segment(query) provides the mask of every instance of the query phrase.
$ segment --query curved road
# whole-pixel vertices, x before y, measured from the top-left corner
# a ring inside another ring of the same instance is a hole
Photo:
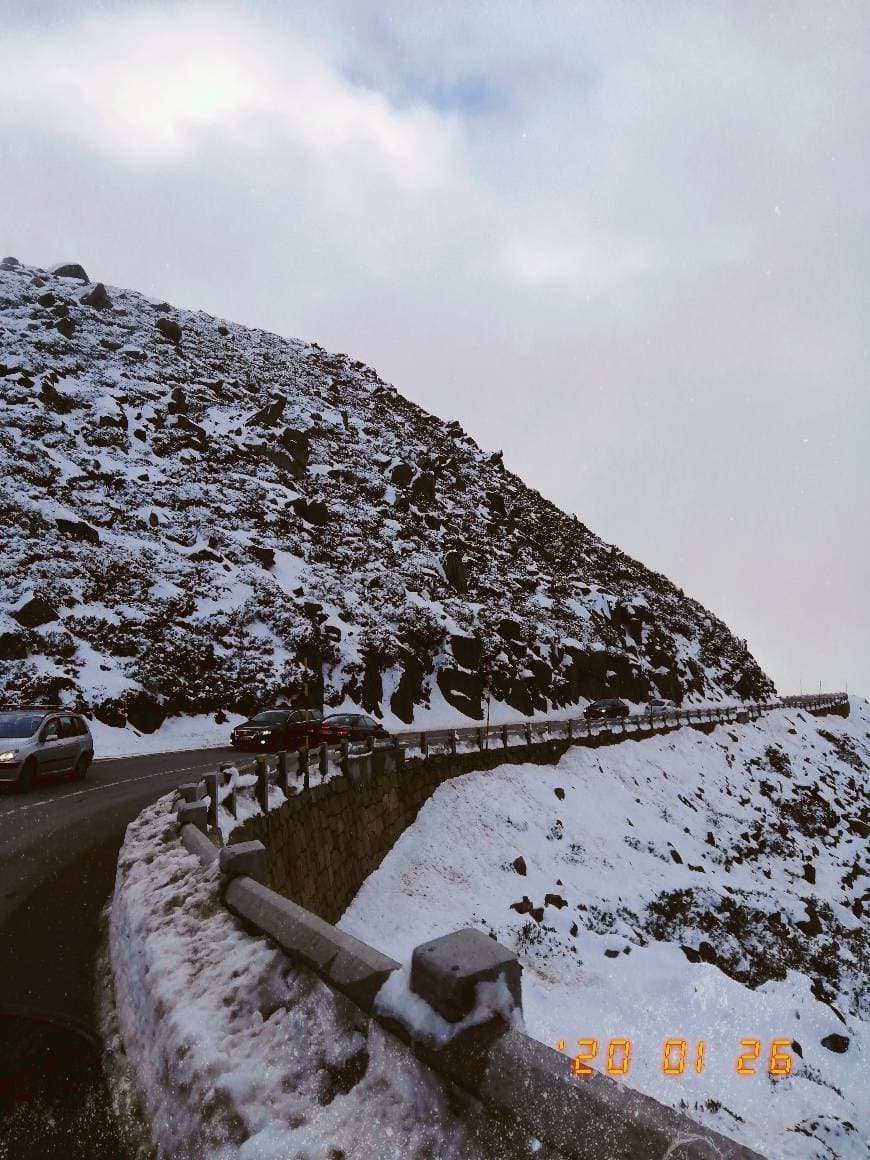
[[[85,782],[42,783],[23,796],[4,786],[0,796],[0,1160],[22,1156],[122,1160],[125,1151],[106,1106],[97,1052],[75,1036],[66,1036],[61,1048],[48,1049],[31,1028],[14,1017],[16,1012],[79,1026],[99,1041],[95,994],[95,968],[101,933],[100,915],[113,889],[118,852],[127,826],[145,806],[180,783],[203,774],[234,755],[231,749],[209,749],[94,762]],[[20,1076],[29,1076],[34,1067],[40,1076],[34,1090],[47,1094],[58,1081],[66,1094],[52,1097],[51,1116],[13,1096],[14,1119],[4,1119],[4,1098]],[[70,1083],[70,1074],[82,1079]]]
[[[94,1029],[93,970],[100,913],[112,890],[118,852],[128,823],[147,805],[182,782],[207,772],[234,755],[230,749],[212,749],[95,761],[85,782],[41,783],[25,796],[5,788],[0,796],[0,975],[3,1004],[32,1007],[75,1019]]]

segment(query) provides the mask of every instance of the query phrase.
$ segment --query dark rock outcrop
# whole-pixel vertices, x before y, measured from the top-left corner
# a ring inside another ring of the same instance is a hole
[[[58,277],[73,278],[79,279],[85,282],[89,282],[90,280],[83,266],[77,263],[61,263],[50,268],[50,272]]]

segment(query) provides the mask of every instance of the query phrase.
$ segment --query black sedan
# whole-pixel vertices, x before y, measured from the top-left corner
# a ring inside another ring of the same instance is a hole
[[[319,731],[319,741],[334,744],[344,741],[353,742],[375,739],[384,739],[390,737],[384,727],[366,714],[338,713],[326,716],[321,723]]]
[[[233,730],[231,736],[231,743],[234,749],[263,752],[267,751],[298,750],[307,744],[311,746],[319,743],[318,733],[322,720],[322,714],[319,710],[289,709],[274,709],[262,711]]]
[[[584,717],[588,720],[623,718],[629,715],[629,707],[617,697],[593,701],[584,711]]]

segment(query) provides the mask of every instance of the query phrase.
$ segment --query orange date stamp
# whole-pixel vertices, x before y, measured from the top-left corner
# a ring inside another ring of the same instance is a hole
[[[633,1053],[633,1044],[631,1038],[613,1038],[601,1044],[601,1060],[597,1068],[590,1065],[599,1058],[599,1040],[592,1038],[576,1040],[579,1051],[571,1060],[571,1074],[578,1077],[593,1075],[603,1070],[608,1075],[617,1077],[629,1074]],[[761,1071],[774,1078],[784,1078],[791,1074],[793,1061],[787,1049],[791,1047],[791,1039],[772,1039],[767,1051],[762,1040],[755,1038],[740,1039],[734,1063],[736,1074],[743,1076],[754,1076]],[[701,1039],[691,1045],[687,1039],[675,1037],[665,1039],[660,1056],[660,1064],[663,1075],[680,1076],[687,1072],[701,1074],[706,1066],[707,1043]],[[566,1051],[566,1041],[560,1038],[555,1045],[559,1052]]]

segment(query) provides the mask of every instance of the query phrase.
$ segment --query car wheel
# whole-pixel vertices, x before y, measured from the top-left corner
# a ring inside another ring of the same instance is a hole
[[[18,792],[27,793],[32,787],[35,775],[35,764],[33,759],[27,759],[23,765],[19,774],[17,785]]]
[[[72,775],[72,779],[75,781],[81,781],[85,779],[87,772],[89,763],[86,755],[82,754],[79,758],[74,768]]]

